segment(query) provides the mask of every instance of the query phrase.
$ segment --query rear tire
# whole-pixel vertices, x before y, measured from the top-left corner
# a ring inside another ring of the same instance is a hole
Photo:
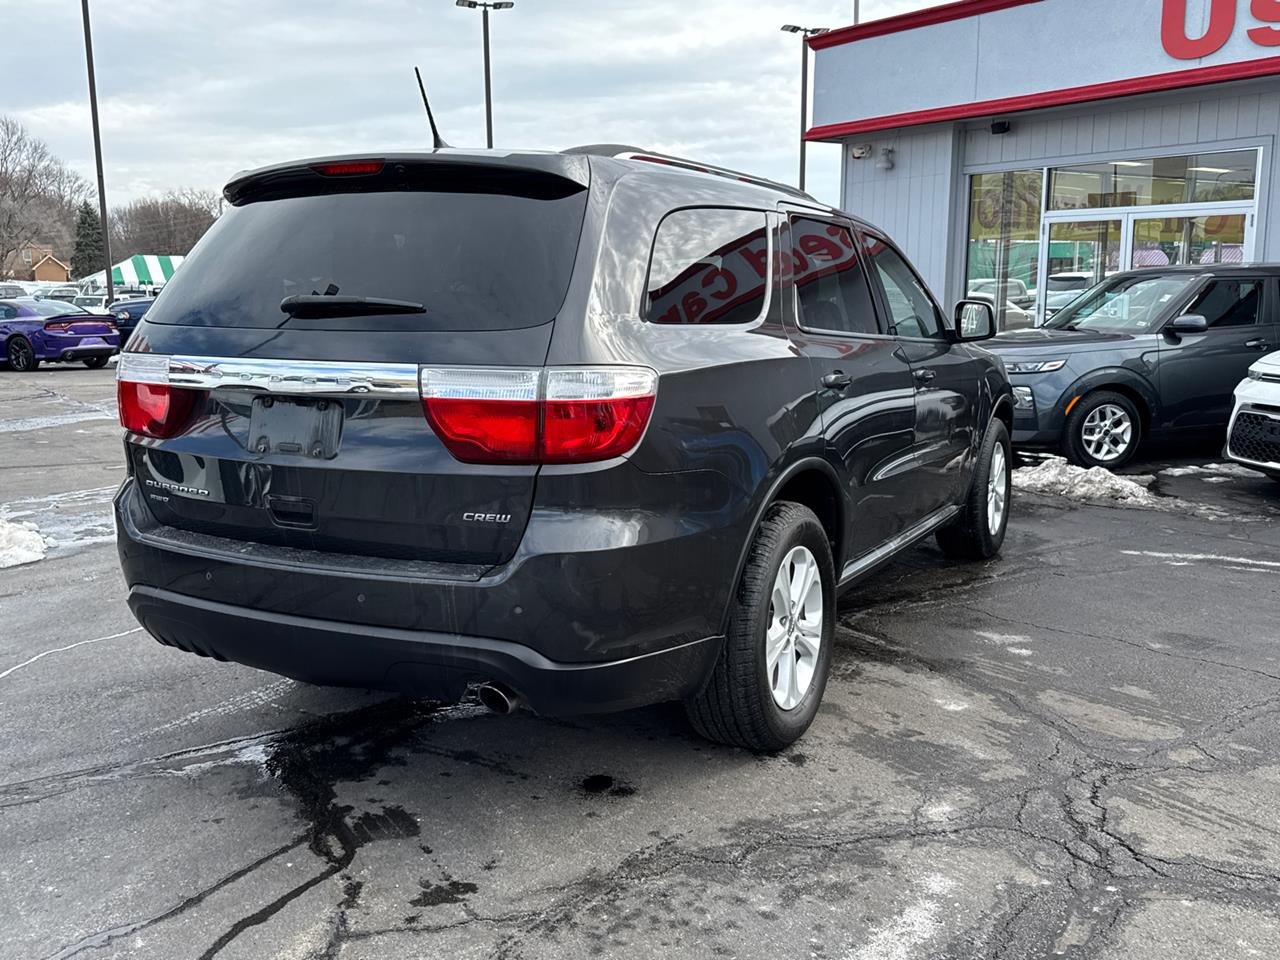
[[[958,520],[937,532],[936,539],[939,546],[949,558],[964,561],[980,561],[992,559],[999,553],[1007,532],[1012,496],[1012,450],[1007,428],[1001,420],[993,420],[988,428],[978,460],[971,488]]]
[[[830,671],[835,620],[835,579],[830,544],[819,520],[807,507],[784,501],[770,507],[757,532],[730,611],[726,640],[706,688],[685,703],[692,726],[703,736],[713,741],[766,753],[779,751],[798,740],[812,724],[820,705]]]
[[[1142,418],[1134,402],[1122,394],[1110,391],[1099,391],[1087,395],[1076,404],[1066,422],[1063,443],[1063,453],[1072,463],[1086,468],[1101,467],[1111,470],[1121,468],[1134,458],[1142,438]]]
[[[102,356],[85,358],[83,362],[86,367],[90,369],[100,369],[106,366],[109,358]]]
[[[16,335],[8,340],[5,356],[12,371],[19,372],[30,372],[35,370],[39,367],[40,363],[29,340],[21,335]]]

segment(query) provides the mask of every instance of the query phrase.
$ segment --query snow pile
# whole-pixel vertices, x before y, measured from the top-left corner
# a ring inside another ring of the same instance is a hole
[[[1236,463],[1216,463],[1203,466],[1190,466],[1165,469],[1159,474],[1163,477],[1177,477],[1200,476],[1205,477],[1208,482],[1222,482],[1225,478],[1261,479],[1262,473]]]
[[[38,561],[44,558],[47,548],[45,542],[33,524],[0,520],[0,569]]]
[[[1063,458],[1053,457],[1031,467],[1024,467],[1013,471],[1013,482],[1016,489],[1026,492],[1055,495],[1077,500],[1096,501],[1108,501],[1127,506],[1152,508],[1164,505],[1148,488],[1155,478],[1148,476],[1126,477],[1116,475],[1101,467],[1087,469],[1071,464]]]

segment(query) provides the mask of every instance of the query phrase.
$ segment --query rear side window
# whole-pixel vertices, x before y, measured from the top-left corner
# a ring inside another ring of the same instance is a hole
[[[680,210],[669,214],[658,227],[650,266],[644,316],[651,322],[662,324],[743,324],[757,321],[765,312],[769,273],[769,243],[764,212],[708,208]]]
[[[791,221],[791,260],[793,280],[796,288],[799,322],[804,329],[851,334],[880,334],[868,279],[859,257],[852,230],[844,225],[804,218],[796,218]]]
[[[1263,293],[1263,282],[1256,280],[1219,280],[1210,284],[1188,309],[1187,313],[1205,315],[1210,328],[1220,328],[1252,326],[1259,322]]]
[[[566,297],[576,257],[586,205],[586,190],[566,180],[563,189],[498,192],[433,192],[428,190],[335,193],[262,199],[229,208],[203,238],[147,312],[149,323],[257,328],[424,331],[439,330],[466,331],[515,329],[542,325],[556,318]],[[286,297],[314,294],[400,300],[424,305],[424,313],[388,316],[290,318],[279,306]]]

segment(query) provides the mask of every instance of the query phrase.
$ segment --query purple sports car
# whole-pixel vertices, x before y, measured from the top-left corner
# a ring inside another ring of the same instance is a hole
[[[0,300],[0,342],[3,346],[2,359],[6,360],[11,370],[22,372],[34,371],[42,361],[83,361],[89,368],[101,368],[111,356],[119,352],[121,336],[111,317],[92,314],[82,308],[62,301],[23,299]]]

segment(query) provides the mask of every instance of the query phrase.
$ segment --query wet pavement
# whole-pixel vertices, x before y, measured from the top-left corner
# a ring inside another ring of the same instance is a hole
[[[1203,509],[1139,510],[1020,495],[1004,557],[988,565],[950,567],[932,546],[921,546],[844,598],[827,701],[810,735],[780,757],[763,757],[706,743],[694,736],[677,706],[572,721],[493,716],[472,705],[439,707],[357,692],[315,688],[161,647],[139,632],[124,606],[105,504],[121,473],[110,372],[56,367],[20,377],[0,370],[0,514],[34,523],[54,539],[45,560],[0,571],[0,903],[6,920],[0,958],[341,958],[806,957],[875,960],[918,958],[1271,958],[1280,956],[1280,582],[1280,483],[1219,468],[1215,451],[1134,466],[1157,477],[1153,492]]]

